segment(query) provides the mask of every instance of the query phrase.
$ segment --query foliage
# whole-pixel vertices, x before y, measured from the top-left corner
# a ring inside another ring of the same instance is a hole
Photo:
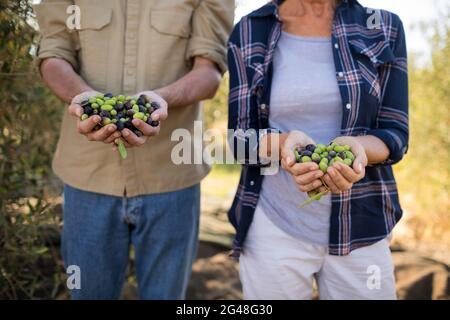
[[[58,186],[52,176],[50,165],[58,132],[61,104],[44,88],[33,65],[33,58],[30,52],[36,42],[36,30],[27,23],[32,18],[31,1],[22,0],[18,1],[0,0],[0,100],[2,104],[0,108],[0,298],[30,298],[38,296],[49,297],[56,294],[55,288],[59,285],[55,271],[55,251],[52,247],[52,233],[48,231],[57,228],[59,220],[50,197],[51,191],[58,191]],[[57,226],[52,229],[46,226]]]
[[[430,26],[434,34],[430,42],[432,49],[432,58],[431,65],[423,67],[416,66],[413,58],[410,65],[410,149],[405,159],[396,169],[402,203],[407,212],[411,214],[410,227],[416,239],[438,240],[444,243],[450,243],[450,201],[449,197],[450,185],[449,173],[450,169],[450,137],[449,133],[450,119],[450,30],[449,17],[441,19],[447,24]]]

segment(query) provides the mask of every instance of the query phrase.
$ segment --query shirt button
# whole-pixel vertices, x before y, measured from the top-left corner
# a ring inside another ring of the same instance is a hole
[[[339,47],[338,43],[335,43],[334,45],[335,49],[339,49]]]
[[[262,110],[265,110],[267,106],[265,105],[267,104],[261,104],[260,107]]]
[[[346,109],[350,110],[351,108],[351,104],[349,103],[347,104],[346,105]]]
[[[250,181],[250,185],[253,186],[254,186],[254,181],[252,181],[254,180]]]
[[[339,78],[343,78],[344,77],[344,73],[343,72],[339,72],[338,75]]]

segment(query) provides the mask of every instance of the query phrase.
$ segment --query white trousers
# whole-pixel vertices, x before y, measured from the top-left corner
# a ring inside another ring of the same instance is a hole
[[[240,258],[240,277],[243,287],[244,299],[258,300],[275,299],[289,299],[298,300],[311,299],[313,288],[313,279],[316,278],[320,299],[344,300],[365,299],[396,299],[395,283],[391,253],[389,247],[389,239],[387,238],[367,247],[356,249],[346,256],[329,256],[327,247],[301,241],[290,236],[274,225],[266,216],[262,209],[258,206],[245,243],[244,249]]]

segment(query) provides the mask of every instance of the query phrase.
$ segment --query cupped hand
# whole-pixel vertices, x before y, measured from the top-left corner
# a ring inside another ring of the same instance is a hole
[[[327,169],[327,173],[324,175],[323,179],[326,184],[333,193],[339,193],[351,189],[354,183],[360,181],[365,175],[365,168],[368,162],[364,147],[358,141],[356,137],[348,136],[335,138],[333,142],[334,142],[340,145],[346,145],[350,146],[352,152],[355,156],[352,167],[350,167],[340,162],[335,162],[332,166]]]

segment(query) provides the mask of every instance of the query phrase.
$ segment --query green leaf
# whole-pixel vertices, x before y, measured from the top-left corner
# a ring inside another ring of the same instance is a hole
[[[123,142],[119,140],[118,144],[118,148],[120,155],[123,158],[121,159],[126,159],[127,157],[127,151]]]

